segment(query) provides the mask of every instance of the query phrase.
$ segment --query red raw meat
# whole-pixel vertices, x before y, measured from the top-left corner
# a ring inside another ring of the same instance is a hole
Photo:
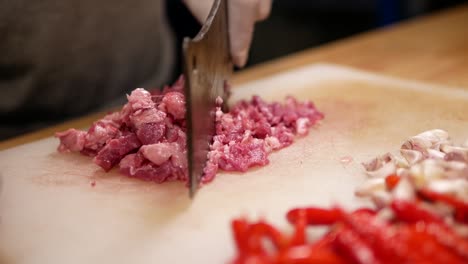
[[[127,97],[128,101],[119,112],[112,113],[95,122],[87,132],[71,129],[55,134],[60,139],[59,152],[80,152],[85,155],[94,156],[94,162],[107,171],[119,163],[120,171],[128,176],[160,183],[175,180],[188,181],[186,153],[186,145],[185,98],[183,92],[184,80],[182,76],[172,87],[167,86],[161,91],[147,91],[141,88],[136,89]],[[204,170],[203,183],[213,180],[218,169],[243,172],[254,166],[263,166],[269,163],[268,156],[272,151],[291,145],[296,134],[306,135],[310,127],[323,118],[323,114],[310,102],[301,103],[292,97],[287,97],[285,103],[268,103],[255,95],[250,101],[240,101],[227,113],[222,112],[221,108],[217,108],[216,117],[216,131],[208,157],[208,162]]]
[[[94,162],[98,165],[102,167],[105,171],[109,171],[113,167],[120,162],[120,160],[132,151],[140,147],[141,144],[136,135],[132,133],[127,134],[127,135],[112,139],[108,141],[106,145],[102,148],[94,158]]]

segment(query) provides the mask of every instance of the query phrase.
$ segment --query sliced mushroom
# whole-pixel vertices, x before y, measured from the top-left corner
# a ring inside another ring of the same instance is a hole
[[[439,150],[435,149],[429,149],[427,150],[428,154],[428,158],[440,159],[444,159],[444,158],[446,154],[446,153],[443,152]]]
[[[403,176],[393,190],[392,193],[392,198],[396,199],[412,201],[416,198],[415,189],[409,178]]]
[[[385,179],[383,178],[373,178],[375,179],[370,179],[365,181],[360,187],[356,189],[355,194],[360,197],[370,196],[374,191],[381,190],[385,190]]]
[[[425,153],[427,149],[431,148],[435,149],[442,144],[448,142],[449,136],[447,132],[443,130],[439,129],[432,130],[426,131],[415,136],[403,143],[400,149],[408,149],[420,151],[423,153]]]
[[[453,195],[459,199],[468,200],[468,181],[464,179],[439,179],[432,181],[428,182],[426,188],[427,188],[432,191],[439,192],[437,193],[449,194]]]
[[[400,149],[400,155],[393,155],[389,153],[377,157],[363,164],[368,178],[356,191],[357,196],[369,198],[377,208],[387,208],[393,199],[415,200],[418,190],[425,188],[440,193],[452,196],[463,201],[468,201],[468,140],[462,145],[456,145],[449,141],[449,135],[445,130],[435,129],[424,132],[409,139],[403,143]],[[446,219],[447,223],[456,224],[453,213],[454,208],[444,203],[421,202],[422,206]],[[390,191],[387,187],[385,181],[386,177],[395,173],[400,179],[395,187]],[[468,234],[468,230],[464,229],[458,225],[459,232]]]
[[[444,153],[448,153],[447,154],[446,160],[451,160],[464,161],[462,162],[468,163],[468,147],[462,147],[445,144],[443,144],[442,146],[441,144],[441,149]]]
[[[392,161],[393,159],[393,155],[390,153],[386,153],[386,154],[379,156],[367,162],[363,162],[362,164],[364,167],[366,171],[375,171],[383,167],[383,165],[388,163]]]
[[[416,150],[408,149],[401,149],[400,151],[401,155],[405,158],[409,165],[412,165],[423,160],[424,157],[422,152]]]

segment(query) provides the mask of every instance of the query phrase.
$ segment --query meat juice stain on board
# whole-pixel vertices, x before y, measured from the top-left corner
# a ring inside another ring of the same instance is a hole
[[[46,157],[43,161],[43,166],[39,169],[35,170],[30,179],[34,184],[45,187],[58,186],[62,187],[83,186],[88,184],[90,180],[99,176],[94,174],[98,173],[97,167],[92,167],[88,165],[91,160],[87,157],[76,155],[73,153],[68,153],[64,155],[57,153],[54,148]]]
[[[365,95],[361,96],[360,88],[370,84],[361,83],[329,81],[330,82],[322,82],[313,86],[308,86],[294,91],[295,96],[304,100],[311,100],[316,106],[320,110],[325,113],[325,118],[322,123],[332,124],[337,131],[348,132],[359,131],[366,128],[367,124],[375,123],[378,121],[368,114],[376,109],[378,102],[373,98],[369,98]]]
[[[145,197],[150,200],[156,196],[164,200],[175,195],[179,195],[186,191],[185,187],[182,185],[170,183],[163,187],[158,184],[148,184],[148,182],[133,178],[123,176],[115,169],[106,173],[100,167],[93,163],[91,157],[83,156],[77,153],[72,153],[58,154],[54,148],[48,156],[46,162],[41,170],[36,170],[34,175],[28,178],[34,185],[47,188],[79,188],[86,192],[98,193],[104,195],[126,195],[134,197]]]
[[[352,157],[350,156],[341,156],[339,160],[341,164],[346,165],[348,165],[354,161]]]
[[[61,162],[60,167],[66,167],[68,159],[81,159],[87,163],[81,167],[80,163],[68,166],[66,173],[60,173],[56,170],[52,171],[40,172],[33,176],[29,176],[27,180],[32,182],[35,187],[40,189],[45,188],[46,193],[50,194],[50,190],[57,195],[62,196],[66,204],[70,193],[81,196],[83,200],[92,199],[96,199],[96,206],[107,206],[110,199],[114,203],[117,211],[123,211],[130,217],[136,217],[143,220],[147,226],[157,226],[161,224],[169,223],[181,213],[187,210],[191,202],[187,194],[187,188],[179,182],[167,182],[163,184],[157,184],[123,176],[116,170],[112,170],[106,173],[102,169],[92,162],[92,158],[82,156],[76,153],[67,153],[53,159],[51,162]]]

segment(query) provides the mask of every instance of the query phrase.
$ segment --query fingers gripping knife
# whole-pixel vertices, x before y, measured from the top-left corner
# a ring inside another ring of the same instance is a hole
[[[233,65],[231,61],[229,45],[227,0],[215,0],[208,17],[198,34],[193,39],[185,38],[183,44],[185,84],[187,131],[187,151],[189,182],[189,194],[192,199],[199,186],[200,180],[203,175],[203,170],[206,164],[209,147],[215,132],[215,114],[216,100],[218,96],[223,99],[224,109],[226,109],[227,95],[225,91],[225,84],[232,72]]]

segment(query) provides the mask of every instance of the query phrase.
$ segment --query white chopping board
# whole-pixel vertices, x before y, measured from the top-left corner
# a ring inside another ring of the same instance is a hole
[[[326,206],[338,203],[350,208],[366,203],[354,197],[354,188],[363,180],[361,162],[388,151],[395,151],[406,138],[429,129],[444,128],[456,141],[468,138],[468,90],[446,87],[395,79],[337,66],[324,64],[307,66],[233,88],[232,102],[258,93],[266,100],[283,100],[289,93],[303,100],[312,100],[325,115],[322,124],[312,129],[307,137],[299,138],[291,146],[272,154],[269,166],[252,169],[245,174],[220,172],[214,181],[200,190],[193,201],[189,200],[186,187],[181,182],[158,184],[126,178],[115,171],[105,173],[87,157],[76,154],[60,154],[55,151],[59,140],[50,138],[0,152],[0,263],[46,263],[53,264],[76,263],[227,263],[235,254],[229,222],[234,218],[244,215],[252,219],[263,217],[282,227],[288,227],[283,215],[292,207],[312,205]],[[341,158],[353,157],[352,163],[342,163]]]

